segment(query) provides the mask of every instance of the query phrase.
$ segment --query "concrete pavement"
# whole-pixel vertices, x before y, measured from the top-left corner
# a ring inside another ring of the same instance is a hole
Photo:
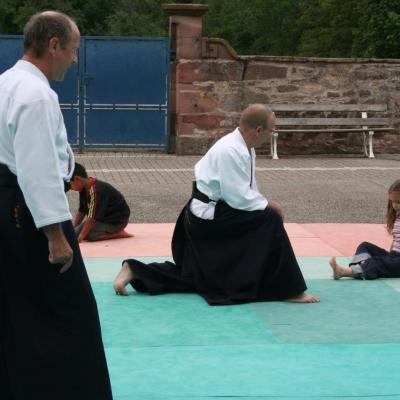
[[[296,223],[384,223],[387,188],[394,180],[400,178],[400,157],[396,155],[381,155],[374,159],[351,157],[342,158],[334,157],[294,157],[272,160],[266,156],[257,156],[257,182],[260,190],[268,198],[278,201],[285,208],[285,222]],[[159,153],[111,152],[90,152],[76,155],[77,161],[85,165],[89,174],[114,185],[124,194],[132,210],[131,223],[174,223],[180,211],[190,195],[194,164],[201,158],[194,156],[178,156]],[[72,210],[76,211],[78,194],[71,191],[68,195]]]

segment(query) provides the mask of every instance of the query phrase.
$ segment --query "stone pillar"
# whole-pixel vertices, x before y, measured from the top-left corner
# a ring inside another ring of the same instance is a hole
[[[175,59],[200,59],[202,54],[202,17],[208,10],[208,5],[204,4],[163,4],[162,7],[165,13],[169,16],[170,26],[169,32],[170,32],[171,47],[175,52]]]
[[[208,5],[200,4],[163,4],[162,7],[167,16],[169,16],[169,31],[172,55],[171,69],[170,102],[170,137],[169,152],[177,152],[177,138],[180,134],[181,121],[180,98],[180,93],[182,89],[178,71],[180,60],[193,60],[202,58],[202,16],[208,11]]]

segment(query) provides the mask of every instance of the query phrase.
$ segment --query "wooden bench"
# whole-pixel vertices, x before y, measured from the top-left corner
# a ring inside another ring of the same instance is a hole
[[[389,118],[383,116],[387,111],[387,105],[383,104],[337,104],[333,105],[325,104],[274,104],[270,106],[277,116],[276,128],[272,134],[271,141],[271,155],[273,159],[278,159],[277,149],[279,133],[300,133],[304,134],[321,133],[342,133],[359,132],[363,134],[363,151],[366,157],[374,158],[373,145],[373,136],[375,132],[387,132],[396,130],[389,126]],[[367,132],[368,134],[368,146],[367,143]],[[295,113],[296,117],[292,117]]]

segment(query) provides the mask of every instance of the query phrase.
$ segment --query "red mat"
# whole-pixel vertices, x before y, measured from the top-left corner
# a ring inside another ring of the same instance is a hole
[[[301,224],[289,223],[285,225],[296,255],[301,256],[351,256],[359,243],[363,241],[369,241],[388,250],[392,241],[382,224]],[[175,224],[129,224],[126,230],[136,236],[132,238],[95,242],[81,242],[82,255],[87,258],[98,257],[171,256],[171,238]]]

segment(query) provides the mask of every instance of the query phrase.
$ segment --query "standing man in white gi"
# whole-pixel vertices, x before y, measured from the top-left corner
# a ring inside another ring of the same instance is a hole
[[[24,28],[24,56],[12,68],[0,75],[0,399],[6,400],[111,400],[112,396],[96,304],[72,226],[70,211],[64,190],[74,170],[74,157],[67,140],[66,130],[56,94],[50,87],[49,80],[62,80],[68,68],[77,61],[80,33],[74,21],[64,14],[53,11],[46,11],[32,16]]]
[[[136,260],[126,260],[114,283],[114,289],[118,294],[127,295],[126,285],[130,283],[137,290],[157,294],[172,292],[197,292],[211,305],[237,304],[249,302],[279,300],[303,303],[319,303],[319,297],[304,293],[307,288],[283,225],[281,208],[277,204],[267,200],[257,189],[255,171],[255,147],[261,144],[273,130],[275,123],[275,116],[269,108],[258,103],[245,109],[241,115],[239,127],[216,142],[194,168],[196,180],[191,198],[179,217],[175,228],[172,246],[174,262],[144,264]]]

